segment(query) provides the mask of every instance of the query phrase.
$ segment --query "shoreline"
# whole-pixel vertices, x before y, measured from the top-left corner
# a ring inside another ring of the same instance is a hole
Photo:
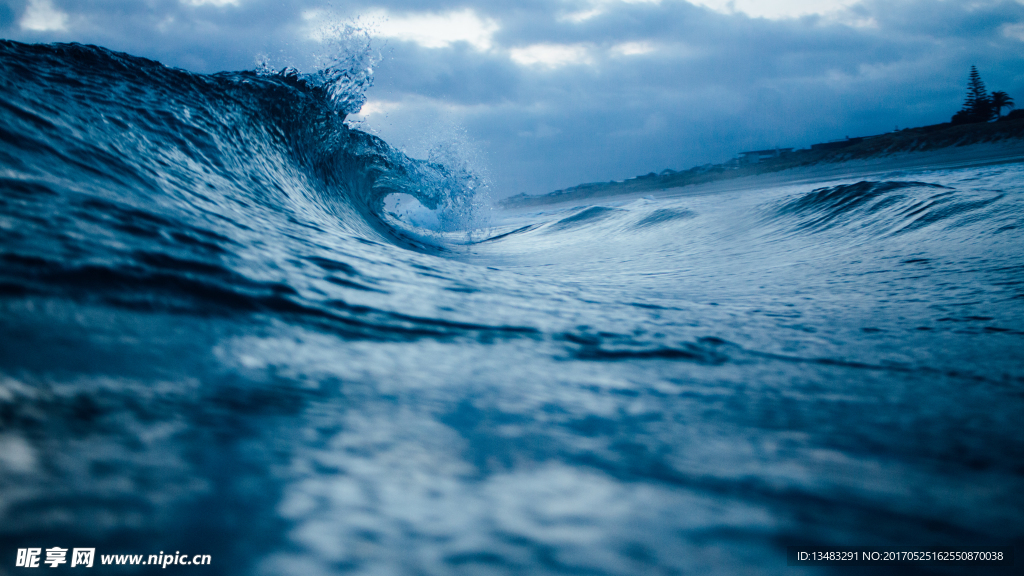
[[[499,203],[507,211],[533,210],[542,207],[573,205],[585,205],[635,199],[650,196],[666,198],[740,190],[763,186],[779,186],[849,178],[860,178],[906,171],[919,172],[1024,162],[1024,139],[996,141],[920,151],[896,152],[864,158],[853,158],[841,161],[825,161],[782,169],[694,183],[618,190],[579,196],[563,197],[551,194],[528,197],[527,202],[509,202],[507,198]]]

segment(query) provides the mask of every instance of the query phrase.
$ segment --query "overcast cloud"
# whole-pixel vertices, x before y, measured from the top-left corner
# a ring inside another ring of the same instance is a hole
[[[353,119],[419,158],[440,141],[456,139],[468,142],[467,151],[490,174],[496,194],[541,193],[584,182],[625,178],[646,172],[724,161],[741,151],[771,147],[804,147],[815,142],[946,121],[961,106],[970,65],[977,65],[989,89],[1007,91],[1024,106],[1024,0],[712,0],[416,1],[342,2],[243,0],[0,0],[0,36],[26,42],[74,41],[97,44],[199,72],[253,68],[258,54],[266,54],[273,64],[307,66],[331,50],[330,24],[356,18],[373,31],[382,56],[365,110]]]

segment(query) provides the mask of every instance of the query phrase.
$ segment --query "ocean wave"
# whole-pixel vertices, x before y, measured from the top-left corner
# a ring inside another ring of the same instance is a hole
[[[863,181],[855,183],[819,188],[778,205],[769,215],[769,219],[789,221],[791,231],[815,233],[843,228],[868,231],[888,235],[900,235],[934,225],[942,224],[949,227],[958,227],[986,218],[987,214],[976,214],[1004,197],[1001,193],[984,194],[977,191],[963,192],[940,184],[912,181]]]
[[[293,70],[225,73],[202,75],[166,67],[156,62],[92,46],[75,44],[27,45],[6,41],[0,43],[0,58],[4,63],[0,81],[9,97],[1,105],[5,163],[19,170],[4,181],[55,187],[102,199],[151,206],[149,197],[172,196],[182,198],[197,211],[211,209],[235,221],[256,218],[257,207],[281,211],[334,213],[354,232],[367,233],[367,227],[390,239],[383,215],[384,197],[397,193],[409,194],[431,209],[460,208],[472,192],[472,174],[437,161],[420,161],[407,157],[377,137],[348,127],[343,120],[363,104],[367,70],[336,65],[309,75]],[[228,205],[247,209],[247,215],[225,209]]]

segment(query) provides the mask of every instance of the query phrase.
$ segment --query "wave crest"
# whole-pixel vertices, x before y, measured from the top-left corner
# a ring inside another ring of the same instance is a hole
[[[961,192],[942,185],[913,181],[863,181],[855,183],[819,188],[797,198],[784,202],[771,213],[770,218],[791,222],[791,227],[799,232],[821,232],[839,229],[862,229],[875,233],[898,235],[939,223],[955,227],[976,221],[978,217],[975,212],[987,207],[1002,198],[1002,194],[982,195]]]

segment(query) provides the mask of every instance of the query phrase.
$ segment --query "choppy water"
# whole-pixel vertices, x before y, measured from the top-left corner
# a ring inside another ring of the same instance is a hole
[[[389,193],[415,195],[447,228],[472,222],[474,178],[449,164],[415,161],[342,122],[351,100],[330,88],[362,81],[343,69],[325,82],[301,75],[241,73],[201,76],[89,46],[0,44],[0,533],[4,572],[17,546],[97,547],[98,553],[155,554],[161,551],[211,554],[220,574],[788,574],[784,547],[791,544],[1024,544],[1024,259],[1024,163],[895,174],[872,181],[840,181],[516,213],[495,212],[474,235],[419,232],[386,209]]]

